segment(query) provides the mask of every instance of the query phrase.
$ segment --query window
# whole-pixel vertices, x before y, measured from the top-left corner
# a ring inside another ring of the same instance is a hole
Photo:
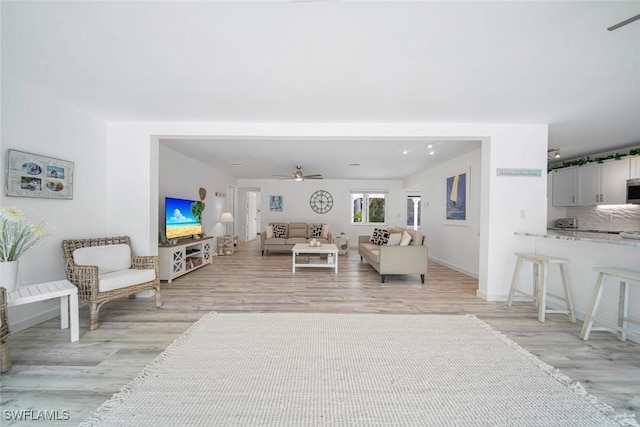
[[[407,228],[414,229],[419,229],[421,222],[421,200],[420,196],[414,195],[407,195],[407,224],[406,222]]]
[[[359,192],[351,191],[351,198],[352,213],[351,222],[353,224],[378,224],[385,223],[386,219],[386,200],[387,194],[384,192],[373,192],[369,193],[365,192]]]

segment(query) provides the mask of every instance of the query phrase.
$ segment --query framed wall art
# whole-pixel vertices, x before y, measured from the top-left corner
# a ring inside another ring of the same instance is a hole
[[[445,224],[458,225],[468,225],[469,208],[468,203],[470,197],[469,192],[470,187],[469,182],[469,167],[450,172],[445,178]]]
[[[73,175],[74,163],[72,162],[40,155],[9,149],[7,153],[7,166],[5,194],[9,196],[57,199],[73,199]]]
[[[270,211],[275,212],[282,212],[283,210],[283,196],[281,195],[271,195],[269,201]]]

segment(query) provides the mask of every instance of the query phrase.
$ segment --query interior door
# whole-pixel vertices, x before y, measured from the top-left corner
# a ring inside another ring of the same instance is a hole
[[[257,223],[256,212],[257,214],[257,196],[255,192],[247,192],[246,203],[246,237],[247,241],[256,239],[257,233],[256,225]]]

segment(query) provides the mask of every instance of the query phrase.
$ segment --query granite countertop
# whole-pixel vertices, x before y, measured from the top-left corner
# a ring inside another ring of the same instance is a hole
[[[636,247],[640,248],[640,240],[638,239],[624,238],[617,234],[584,231],[564,230],[550,229],[545,233],[516,232],[515,235],[538,237],[551,239],[568,240],[601,243],[612,244],[626,246]]]

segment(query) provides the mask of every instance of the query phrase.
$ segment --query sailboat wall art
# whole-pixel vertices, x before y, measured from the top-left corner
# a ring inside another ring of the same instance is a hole
[[[445,224],[458,225],[468,225],[468,214],[469,186],[469,167],[450,172],[445,178],[445,204],[446,208],[445,217]]]

